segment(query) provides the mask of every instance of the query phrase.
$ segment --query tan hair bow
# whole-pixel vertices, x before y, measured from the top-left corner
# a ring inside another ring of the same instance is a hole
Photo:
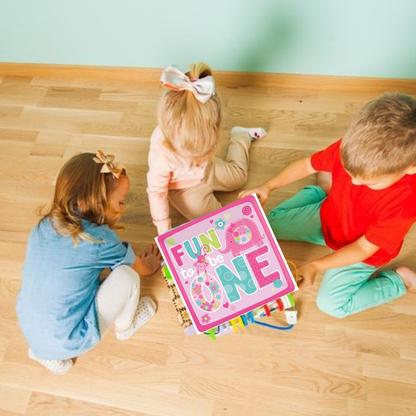
[[[111,173],[118,180],[122,172],[125,168],[124,166],[118,163],[114,162],[115,158],[115,156],[110,154],[106,155],[103,151],[99,150],[98,150],[94,158],[93,157],[94,162],[95,162],[99,164],[103,164],[101,171],[101,173]]]

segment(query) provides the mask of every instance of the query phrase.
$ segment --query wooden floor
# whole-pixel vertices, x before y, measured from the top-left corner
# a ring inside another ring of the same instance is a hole
[[[133,185],[122,238],[130,240],[138,251],[153,240],[155,232],[150,220],[145,189],[149,138],[156,121],[156,107],[161,91],[156,70],[121,72],[112,70],[41,68],[0,65],[0,415],[178,415],[183,416],[224,415],[416,415],[416,295],[409,294],[396,301],[342,320],[327,317],[317,309],[315,301],[320,278],[311,293],[296,295],[301,313],[299,323],[293,331],[281,332],[255,327],[213,341],[202,336],[186,337],[179,326],[163,280],[159,275],[142,279],[142,293],[154,296],[160,306],[156,317],[130,341],[120,342],[111,333],[94,349],[78,359],[74,368],[66,376],[53,376],[27,357],[27,345],[17,325],[15,303],[20,284],[27,235],[38,219],[35,209],[51,200],[55,176],[65,161],[77,152],[103,150],[114,154],[126,166]],[[270,133],[252,147],[248,187],[258,184],[291,162],[324,147],[342,135],[353,113],[365,102],[384,91],[400,91],[416,94],[416,81],[362,80],[339,78],[241,74],[220,74],[217,79],[224,107],[223,138],[220,154],[224,153],[229,130],[233,125],[264,126]],[[284,254],[299,265],[326,253],[326,249],[300,243],[281,243]],[[412,230],[406,241],[401,255],[395,263],[416,266],[416,229]],[[311,178],[277,191],[268,203],[266,210],[316,180]],[[225,204],[234,201],[237,193],[218,195]],[[173,220],[178,224],[183,220],[176,213]]]

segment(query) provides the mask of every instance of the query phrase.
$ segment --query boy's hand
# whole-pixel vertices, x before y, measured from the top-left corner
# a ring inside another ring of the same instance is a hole
[[[312,262],[306,264],[298,269],[299,280],[298,285],[299,289],[306,290],[304,289],[309,289],[314,283],[318,270],[317,266]]]
[[[141,272],[140,274],[147,275],[152,275],[160,268],[160,264],[162,260],[162,256],[156,244],[152,244],[148,246],[144,253],[137,258],[141,264],[140,266]]]
[[[267,182],[258,187],[250,190],[245,190],[239,193],[238,198],[241,199],[245,197],[254,193],[258,196],[261,205],[264,206],[270,194],[271,190]]]

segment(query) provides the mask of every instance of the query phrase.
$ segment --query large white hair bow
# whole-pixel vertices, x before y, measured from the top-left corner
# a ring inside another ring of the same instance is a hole
[[[197,100],[205,104],[215,93],[215,81],[212,75],[200,79],[192,80],[184,73],[172,66],[170,66],[163,70],[160,80],[164,86],[177,91],[186,90],[192,91]]]

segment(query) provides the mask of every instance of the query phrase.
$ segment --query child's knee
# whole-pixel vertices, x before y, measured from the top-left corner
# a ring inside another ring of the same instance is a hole
[[[276,238],[283,240],[291,239],[292,236],[290,230],[287,229],[287,216],[288,210],[284,208],[280,208],[279,206],[273,209],[267,216],[268,221]]]
[[[222,207],[221,203],[217,200],[212,193],[205,198],[201,200],[197,201],[193,200],[192,205],[189,203],[187,211],[181,213],[189,220],[193,220],[200,217],[205,215]]]
[[[317,307],[323,312],[333,317],[338,318],[345,318],[348,314],[343,308],[343,307],[336,304],[329,293],[324,293],[320,290],[317,297]]]
[[[248,171],[239,166],[235,166],[235,171],[231,180],[229,184],[229,187],[230,191],[234,191],[239,189],[243,187],[246,183],[248,178]]]
[[[136,290],[140,284],[140,277],[138,273],[131,267],[127,265],[120,265],[114,269],[112,273],[117,274],[117,279],[120,285],[124,285],[132,290]]]
[[[281,207],[280,206],[276,206],[278,207],[273,208],[267,216],[268,220],[271,221],[275,220],[274,221],[278,220],[283,217],[287,214],[289,210]]]

